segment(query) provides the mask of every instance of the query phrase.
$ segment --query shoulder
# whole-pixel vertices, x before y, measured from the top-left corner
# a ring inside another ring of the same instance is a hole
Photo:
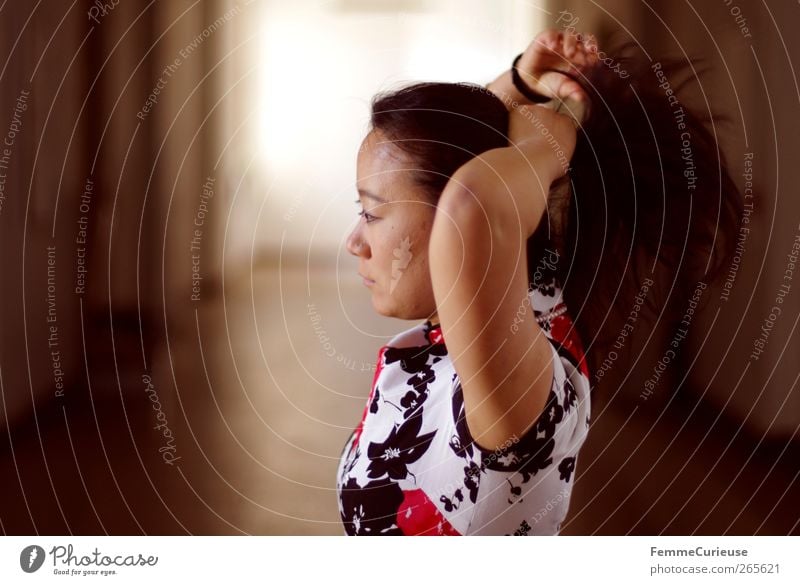
[[[435,341],[440,335],[440,328],[431,324],[431,322],[426,320],[410,327],[393,336],[383,347],[399,348],[412,347],[417,347],[429,344]]]

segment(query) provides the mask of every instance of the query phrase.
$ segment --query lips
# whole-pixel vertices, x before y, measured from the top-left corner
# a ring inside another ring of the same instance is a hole
[[[375,282],[375,281],[364,276],[360,273],[359,272],[359,276],[361,276],[365,284],[374,284]]]

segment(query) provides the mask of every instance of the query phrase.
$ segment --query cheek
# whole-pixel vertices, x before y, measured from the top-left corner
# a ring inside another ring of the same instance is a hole
[[[396,281],[401,273],[404,280],[414,281],[413,286],[420,286],[425,290],[430,287],[430,279],[428,258],[430,231],[432,224],[432,218],[427,218],[422,219],[416,217],[402,221],[381,220],[380,225],[375,224],[370,236],[374,259],[382,272],[387,273],[387,284],[394,275]],[[404,285],[403,289],[409,292],[413,292]]]
[[[403,270],[404,276],[409,282],[409,292],[413,294],[420,293],[427,294],[431,288],[430,276],[428,239],[426,233],[413,238],[409,238],[408,242],[401,242],[393,259],[397,261],[397,266]]]

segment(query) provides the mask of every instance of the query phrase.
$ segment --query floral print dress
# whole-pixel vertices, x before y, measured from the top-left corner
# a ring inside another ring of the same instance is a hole
[[[399,334],[379,350],[371,392],[359,423],[344,446],[337,473],[338,506],[346,535],[550,535],[559,533],[568,509],[578,453],[586,437],[590,422],[589,375],[581,343],[565,305],[555,276],[543,286],[532,287],[528,295],[538,321],[550,341],[554,360],[554,377],[545,408],[536,423],[522,437],[513,437],[502,447],[490,452],[474,442],[467,427],[461,383],[450,359],[440,326],[427,321]]]

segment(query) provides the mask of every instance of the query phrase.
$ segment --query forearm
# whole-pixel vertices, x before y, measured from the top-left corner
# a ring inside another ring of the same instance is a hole
[[[487,85],[487,89],[500,99],[506,106],[506,108],[510,110],[520,104],[528,104],[529,100],[517,90],[513,83],[510,69],[504,72],[493,81]]]

